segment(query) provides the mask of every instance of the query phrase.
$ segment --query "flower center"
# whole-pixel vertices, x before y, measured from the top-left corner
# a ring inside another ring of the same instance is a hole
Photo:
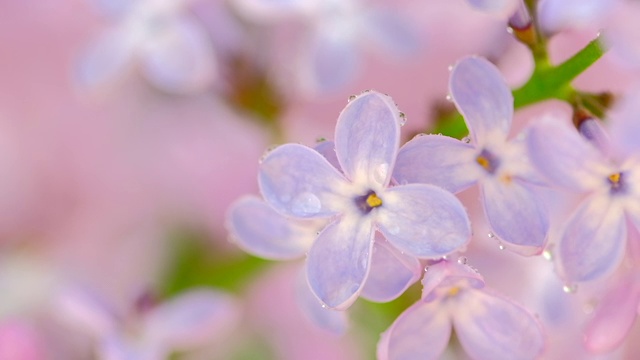
[[[610,185],[611,191],[612,192],[618,192],[622,190],[623,190],[624,185],[623,180],[623,173],[619,172],[609,175],[607,179]]]
[[[383,203],[381,198],[377,196],[377,195],[374,191],[370,190],[367,194],[355,198],[356,205],[364,214],[368,214],[373,208],[380,207]]]
[[[449,289],[446,294],[449,297],[453,297],[457,295],[460,291],[460,288],[458,286],[454,286]]]
[[[482,167],[485,171],[491,174],[494,174],[500,163],[498,158],[493,154],[485,149],[483,149],[477,156],[475,160],[478,165]]]

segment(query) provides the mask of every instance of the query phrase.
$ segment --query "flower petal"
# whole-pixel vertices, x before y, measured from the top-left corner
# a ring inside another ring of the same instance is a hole
[[[335,150],[335,143],[332,141],[323,141],[315,145],[314,149],[329,161],[329,163],[335,167],[339,171],[341,171],[340,163],[339,162]]]
[[[429,303],[418,301],[400,315],[386,332],[382,334],[377,350],[378,359],[382,360],[393,359],[438,359],[447,347],[451,333],[451,322],[449,314],[438,301]]]
[[[464,349],[472,358],[495,359],[535,359],[544,350],[544,337],[542,327],[532,314],[521,306],[507,299],[484,290],[469,290],[460,293],[460,304],[452,314],[455,330]]]
[[[184,350],[202,344],[232,327],[239,318],[239,309],[234,299],[228,295],[208,289],[203,288],[189,291],[160,305],[149,312],[145,320],[144,327],[147,343],[151,345],[161,344],[161,348],[167,349]]]
[[[468,242],[471,236],[470,223],[464,207],[454,195],[436,186],[424,184],[410,184],[390,188],[381,195],[383,203],[378,210],[376,223],[383,234],[394,246],[416,257],[439,257],[454,251]]]
[[[327,217],[335,214],[342,209],[344,198],[338,194],[348,184],[342,175],[321,155],[312,149],[298,144],[285,144],[268,153],[260,165],[258,180],[261,192],[266,201],[279,212],[288,216],[305,218],[314,217]]]
[[[324,34],[319,32],[307,41],[307,47],[301,56],[299,69],[301,72],[300,76],[303,82],[303,86],[312,94],[326,94],[336,91],[353,79],[358,71],[358,65],[360,61],[359,55],[353,43],[350,39],[337,36],[331,36],[334,34]]]
[[[511,0],[467,0],[468,3],[479,10],[493,12],[507,12],[513,9],[517,6],[517,1]]]
[[[313,223],[309,223],[305,226],[283,216],[278,213],[262,200],[252,196],[247,196],[238,200],[229,207],[227,219],[227,227],[234,242],[246,251],[258,256],[275,260],[285,260],[301,257],[308,249],[315,238],[315,231]]]
[[[335,138],[336,154],[346,177],[358,184],[385,186],[389,183],[400,141],[400,117],[398,109],[390,97],[374,91],[368,91],[351,100],[339,116],[336,128]]]
[[[383,51],[398,56],[406,56],[414,54],[420,49],[421,43],[418,31],[408,19],[393,8],[380,7],[378,8],[372,8],[365,14],[364,18],[366,26],[365,30],[369,38],[381,46]]]
[[[322,231],[309,251],[307,261],[307,276],[311,289],[320,301],[331,309],[343,310],[349,307],[357,298],[362,290],[369,271],[373,244],[373,238],[374,232],[370,220],[357,216],[346,216],[330,224]]]
[[[452,99],[463,116],[471,134],[477,146],[481,147],[487,143],[490,138],[505,139],[510,129],[513,115],[513,97],[510,90],[501,74],[496,67],[484,58],[476,57],[467,57],[458,62],[451,71],[449,86]]]
[[[296,282],[296,299],[303,312],[316,326],[335,334],[341,335],[346,332],[348,324],[347,312],[325,308],[311,290],[307,281],[305,272],[302,271]]]
[[[120,29],[109,29],[103,33],[83,51],[76,72],[76,76],[80,86],[90,87],[95,87],[103,85],[113,80],[126,70],[128,66],[132,64],[135,45],[137,40],[126,34]]]
[[[606,195],[596,195],[586,199],[568,221],[561,237],[559,255],[564,275],[568,281],[588,281],[602,276],[614,270],[620,262],[624,253],[627,233],[624,213],[621,207]]]
[[[162,90],[172,93],[186,93],[200,91],[211,85],[217,74],[217,64],[212,45],[204,28],[197,23],[185,17],[176,17],[167,23],[143,44],[142,57],[143,70],[150,82]]]
[[[587,323],[585,330],[584,340],[586,348],[592,352],[608,352],[618,347],[625,339],[636,319],[640,300],[640,293],[636,283],[630,276],[615,284],[617,285],[613,289],[608,290],[604,298],[599,304],[592,319]]]
[[[560,119],[544,118],[529,128],[527,140],[527,147],[530,159],[540,172],[554,184],[573,190],[589,190],[600,187],[611,171],[602,155],[597,149],[582,138],[575,129],[570,128],[568,124],[562,123]]]
[[[56,312],[60,314],[63,319],[71,324],[88,332],[97,337],[103,337],[110,333],[116,332],[120,324],[115,311],[98,296],[85,289],[78,286],[71,286],[62,290],[55,299],[54,303],[56,308]]]
[[[363,290],[361,296],[371,301],[380,302],[388,302],[400,296],[405,290],[419,279],[422,274],[422,267],[419,261],[414,257],[403,254],[392,246],[380,236],[376,238],[373,250],[371,269]]]
[[[441,296],[441,292],[435,290],[439,288],[448,291],[448,288],[455,286],[466,288],[481,288],[485,286],[484,279],[477,270],[468,265],[464,262],[457,261],[453,262],[448,260],[442,260],[425,268],[425,274],[422,280],[423,289],[422,296],[423,301],[429,302]]]
[[[608,134],[606,133],[599,120],[594,118],[590,118],[583,121],[579,124],[578,130],[581,136],[586,139],[603,154],[610,154],[611,141]]]
[[[545,205],[540,198],[536,196],[534,192],[516,179],[498,179],[489,176],[481,184],[481,196],[486,216],[492,230],[498,238],[510,244],[519,245],[510,249],[522,254],[531,255],[539,253],[546,242],[547,233],[549,226],[549,216]]]
[[[436,185],[454,193],[458,192],[472,185],[481,175],[482,169],[473,162],[476,155],[475,147],[450,137],[437,135],[425,135],[415,137],[400,148],[396,161],[392,177],[400,184],[409,183],[424,183]]]

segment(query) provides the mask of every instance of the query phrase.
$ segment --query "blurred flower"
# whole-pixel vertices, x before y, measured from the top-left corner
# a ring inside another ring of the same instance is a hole
[[[534,192],[533,185],[539,183],[526,160],[524,149],[519,140],[506,141],[513,117],[513,97],[496,67],[483,58],[469,57],[459,61],[451,70],[450,85],[451,97],[464,117],[472,138],[467,143],[450,137],[435,135],[419,136],[408,142],[400,149],[393,176],[400,183],[425,183],[437,185],[456,194],[478,182],[486,217],[495,236],[513,245],[512,250],[527,255],[539,253],[544,245],[548,228],[548,216],[544,205]]]
[[[42,360],[49,359],[51,354],[47,352],[44,342],[37,330],[33,325],[26,321],[19,319],[5,319],[0,322],[0,358],[10,360]]]
[[[531,127],[528,143],[531,159],[538,169],[544,175],[554,184],[567,190],[588,195],[566,222],[559,240],[558,254],[563,276],[569,281],[589,281],[611,273],[620,263],[624,254],[627,235],[626,215],[636,224],[640,224],[640,194],[636,185],[640,180],[640,163],[636,157],[628,156],[617,159],[607,151],[607,136],[594,119],[587,119],[580,126],[582,133],[588,135],[582,137],[572,128],[556,119],[543,119]],[[610,146],[615,146],[615,139]]]
[[[166,302],[159,304],[145,292],[134,304],[132,313],[120,312],[113,309],[101,298],[82,288],[76,287],[63,290],[56,300],[59,315],[66,321],[94,337],[97,343],[97,354],[100,359],[118,360],[147,359],[166,359],[173,351],[186,351],[202,345],[232,328],[239,317],[236,301],[227,295],[210,289],[198,289],[187,291]]]
[[[309,251],[307,263],[308,279],[312,289],[321,301],[331,308],[344,309],[353,303],[362,290],[369,271],[375,230],[379,230],[387,240],[402,251],[417,257],[438,257],[453,251],[467,242],[470,236],[469,220],[460,202],[451,194],[435,186],[419,184],[389,187],[399,141],[402,116],[390,98],[377,92],[366,92],[351,101],[339,116],[335,139],[336,154],[343,173],[335,169],[321,154],[305,146],[294,144],[283,145],[268,153],[262,161],[259,172],[259,184],[265,200],[283,215],[298,218],[326,218],[336,216],[320,233]]]
[[[465,352],[473,358],[490,359],[535,359],[542,353],[545,341],[542,328],[534,316],[521,306],[499,295],[484,289],[484,281],[477,271],[466,264],[465,258],[461,257],[458,262],[443,260],[429,266],[423,279],[423,298],[402,313],[386,332],[382,334],[378,347],[378,356],[381,360],[390,359],[438,359],[448,346],[452,326]]]
[[[327,94],[338,90],[354,79],[362,64],[361,49],[371,48],[387,55],[406,56],[413,54],[420,48],[420,41],[417,31],[406,16],[402,15],[395,7],[373,4],[358,0],[299,0],[280,2],[257,0],[238,0],[233,3],[245,17],[260,23],[274,23],[288,18],[301,20],[305,24],[304,35],[298,48],[296,74],[303,89],[312,94]]]
[[[81,59],[77,72],[80,85],[91,87],[102,85],[125,73],[134,65],[134,61],[140,61],[142,72],[153,85],[164,91],[172,93],[185,93],[201,91],[210,86],[217,74],[217,66],[214,51],[205,28],[192,16],[188,15],[186,8],[191,0],[136,0],[129,4],[118,6],[119,20],[115,26],[104,31],[86,50]]]

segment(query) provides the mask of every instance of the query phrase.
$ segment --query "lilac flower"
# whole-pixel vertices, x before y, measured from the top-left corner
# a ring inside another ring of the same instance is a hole
[[[93,336],[97,342],[97,353],[100,359],[119,360],[142,360],[167,358],[173,351],[182,351],[204,345],[208,341],[230,328],[237,321],[239,313],[236,302],[228,295],[208,289],[199,289],[191,290],[162,304],[156,304],[149,297],[142,296],[136,303],[132,315],[115,311],[99,297],[82,288],[70,288],[63,291],[55,302],[64,320]]]
[[[137,0],[125,6],[117,6],[121,17],[115,26],[106,30],[86,50],[82,57],[78,71],[80,84],[87,86],[98,86],[110,81],[134,65],[134,60],[139,60],[144,74],[151,83],[164,91],[175,93],[199,91],[210,85],[217,73],[216,59],[205,28],[201,25],[184,10],[190,0]]]
[[[485,214],[493,233],[501,239],[513,245],[511,249],[522,254],[529,255],[540,252],[545,242],[548,226],[548,215],[543,203],[536,197],[533,186],[538,182],[526,159],[524,149],[520,141],[506,141],[513,115],[513,99],[510,91],[497,69],[485,59],[477,57],[469,57],[459,61],[452,69],[449,84],[452,99],[464,117],[471,136],[470,144],[447,136],[432,135],[419,136],[408,142],[400,149],[393,176],[400,183],[425,183],[434,184],[455,193],[478,183]]]
[[[595,353],[606,352],[610,351],[620,346],[627,336],[631,329],[637,317],[640,304],[640,280],[637,273],[633,274],[628,274],[616,282],[612,288],[608,289],[605,296],[599,304],[592,317],[587,324],[585,330],[584,339],[585,347],[590,351]]]
[[[387,96],[371,91],[354,98],[340,114],[336,128],[335,141],[336,155],[343,173],[335,169],[322,155],[310,148],[296,144],[281,145],[264,157],[259,170],[259,185],[264,198],[278,213],[295,218],[330,218],[329,224],[322,230],[308,252],[307,265],[307,277],[312,290],[321,301],[330,308],[345,309],[356,299],[362,290],[370,268],[375,231],[379,230],[388,241],[400,250],[417,257],[437,257],[450,253],[468,242],[470,234],[469,220],[461,203],[450,193],[432,185],[416,184],[389,187],[400,139],[401,115],[393,101]]]
[[[562,188],[587,195],[566,222],[559,239],[558,259],[563,277],[570,282],[592,280],[608,274],[618,266],[624,254],[627,235],[626,217],[633,221],[637,227],[640,223],[640,190],[637,185],[640,181],[640,160],[633,156],[616,157],[608,144],[606,133],[593,119],[585,121],[580,127],[584,136],[582,137],[567,124],[549,119],[544,119],[531,127],[528,143],[531,159],[541,173],[548,177],[551,182]]]
[[[227,226],[234,242],[251,254],[274,260],[284,260],[302,257],[310,248],[316,236],[316,232],[326,225],[327,221],[299,220],[288,219],[279,214],[263,201],[254,197],[247,196],[236,201],[229,209]],[[373,249],[370,272],[361,294],[366,299],[379,302],[391,301],[399,296],[411,285],[419,279],[422,267],[417,259],[401,253],[381,238],[377,236]],[[322,328],[331,332],[340,334],[346,332],[347,320],[345,312],[324,308],[310,289],[304,273],[296,285],[296,292],[299,305],[312,322]]]
[[[400,15],[396,7],[384,6],[377,4],[370,4],[357,0],[298,0],[279,2],[260,0],[239,0],[234,3],[242,14],[254,21],[273,23],[284,18],[299,18],[307,27],[298,58],[298,77],[303,88],[311,93],[325,94],[341,88],[355,77],[361,66],[361,49],[372,48],[381,48],[385,54],[408,55],[416,52],[421,45],[416,31],[407,19]]]
[[[443,260],[429,267],[423,279],[423,287],[422,299],[410,307],[398,317],[388,330],[383,333],[378,345],[378,358],[382,360],[391,359],[438,359],[448,345],[452,327],[464,349],[470,357],[481,359],[534,359],[540,355],[544,347],[544,336],[541,326],[532,314],[519,305],[491,291],[484,289],[484,281],[480,275],[462,261],[454,262]]]

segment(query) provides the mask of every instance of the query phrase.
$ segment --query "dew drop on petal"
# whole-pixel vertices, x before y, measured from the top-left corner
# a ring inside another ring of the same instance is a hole
[[[552,261],[553,259],[553,257],[552,246],[548,246],[543,252],[542,255],[544,259],[548,261]]]
[[[452,96],[449,94],[447,94],[445,98],[447,101],[452,102]]]
[[[318,213],[321,209],[321,203],[318,197],[312,193],[308,192],[304,192],[295,197],[292,201],[291,209],[296,215],[303,216],[312,215]]]
[[[427,272],[429,270],[429,266],[425,266],[424,268],[424,272]]]
[[[505,245],[500,242],[498,242],[498,246],[499,250],[505,250],[506,246],[505,248]]]
[[[563,291],[566,293],[575,293],[577,290],[577,285],[575,284],[565,284],[563,287]]]
[[[350,95],[348,98],[348,102],[350,102],[356,99],[357,96],[355,95]]]
[[[471,140],[470,137],[466,136],[468,137],[464,137],[462,140],[463,142],[468,144],[468,142],[469,144]]]
[[[467,259],[465,256],[460,256],[457,260],[458,263],[462,265],[466,265],[468,260]]]
[[[398,116],[399,116],[400,121],[400,125],[403,126],[405,125],[407,120],[406,118],[406,114],[403,112],[399,112]]]
[[[514,31],[512,27],[508,26],[506,29],[507,33],[512,34],[513,34]]]
[[[448,71],[452,71],[453,69],[453,65],[448,65]]]
[[[386,162],[377,166],[374,171],[373,177],[375,182],[379,184],[384,184],[389,170],[389,166]]]
[[[327,309],[327,305],[323,303],[322,305],[321,303],[321,307],[324,309]]]
[[[490,232],[486,235],[490,238],[495,238],[495,234],[494,234],[491,232]]]

